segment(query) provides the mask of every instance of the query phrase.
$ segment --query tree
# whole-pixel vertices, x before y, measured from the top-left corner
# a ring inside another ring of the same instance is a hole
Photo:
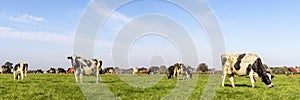
[[[160,65],[159,72],[161,73],[165,73],[167,69],[166,66],[162,65],[161,67]]]
[[[11,73],[11,69],[13,69],[13,63],[9,62],[5,62],[5,63],[6,64],[2,65],[2,73]]]
[[[208,71],[208,67],[205,63],[201,63],[200,65],[199,63],[197,70],[198,72],[201,71],[204,73],[204,72]]]

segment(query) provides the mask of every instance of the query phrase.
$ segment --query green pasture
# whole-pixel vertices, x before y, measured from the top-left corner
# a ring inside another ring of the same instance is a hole
[[[131,75],[101,75],[101,82],[98,84],[95,83],[95,77],[84,77],[84,84],[75,83],[74,75],[68,74],[29,74],[25,80],[13,80],[13,74],[0,74],[0,99],[7,99],[11,100],[20,99],[30,100],[35,99],[50,100],[61,100],[66,99],[70,100],[93,99],[110,99],[112,98],[130,100],[140,99],[144,100],[152,99],[150,100],[165,99],[179,99],[183,98],[194,99],[200,99],[210,75],[198,74],[200,75],[193,75],[193,80],[189,80],[167,79],[166,75],[139,75],[135,76]],[[243,77],[235,77],[236,88],[231,88],[228,78],[226,80],[226,87],[219,87],[215,96],[214,99],[219,100],[248,100],[246,99],[255,100],[260,99],[281,100],[300,100],[300,75],[296,75],[292,78],[285,75],[275,75],[273,82],[276,86],[273,88],[268,88],[259,80],[257,80],[255,88],[252,88],[249,78]],[[185,88],[180,89],[179,83]],[[188,89],[191,89],[190,95]],[[183,95],[188,95],[187,97]]]

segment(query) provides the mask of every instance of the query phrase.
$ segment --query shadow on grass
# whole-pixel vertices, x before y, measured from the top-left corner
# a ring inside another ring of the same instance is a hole
[[[235,84],[235,87],[252,87],[252,86],[245,84]],[[232,87],[232,85],[230,84],[224,84],[225,87]]]

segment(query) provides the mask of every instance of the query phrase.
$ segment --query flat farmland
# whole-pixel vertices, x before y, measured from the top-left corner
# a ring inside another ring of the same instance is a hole
[[[13,74],[0,74],[0,99],[27,99],[40,99],[45,100],[49,99],[53,100],[72,99],[80,100],[89,99],[109,99],[113,98],[129,100],[136,99],[140,100],[149,99],[173,99],[170,94],[174,95],[174,91],[179,90],[175,95],[176,96],[192,99],[200,99],[203,93],[210,75],[198,74],[200,75],[193,75],[193,80],[189,80],[167,79],[166,75],[135,75],[137,76],[129,75],[101,75],[101,82],[98,84],[95,83],[95,77],[84,77],[84,83],[82,84],[75,83],[74,75],[70,74],[28,74],[26,79],[22,80],[13,80]],[[275,75],[273,82],[276,86],[273,88],[268,88],[259,80],[257,80],[255,88],[252,88],[249,78],[243,77],[235,77],[236,88],[232,88],[227,77],[225,87],[219,87],[213,99],[230,100],[250,99],[251,100],[256,99],[294,100],[300,100],[300,75],[295,75],[295,77],[291,78],[285,75]],[[183,89],[176,89],[178,88],[177,84],[184,84],[184,87],[193,89],[187,97],[182,95],[188,92]],[[139,80],[130,80],[133,78],[137,79]],[[132,83],[137,83],[134,85],[130,84]]]

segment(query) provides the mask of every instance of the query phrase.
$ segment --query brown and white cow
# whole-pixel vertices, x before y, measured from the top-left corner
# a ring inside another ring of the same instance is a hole
[[[83,74],[86,75],[96,75],[97,79],[96,78],[96,83],[98,83],[99,79],[99,75],[102,64],[102,60],[100,59],[94,59],[84,58],[74,55],[70,57],[68,57],[66,58],[71,60],[71,63],[74,68],[75,72],[74,71],[76,82],[78,82],[78,75],[80,75],[80,83],[82,83],[82,78]]]
[[[28,64],[24,62],[19,62],[21,63],[16,64],[13,70],[14,80],[17,80],[22,79],[23,80],[27,75],[26,76],[28,69]]]
[[[133,75],[138,74],[148,74],[149,75],[150,74],[150,70],[146,68],[142,67],[142,68],[135,67],[134,69],[133,67]]]
[[[272,78],[273,78],[270,73],[267,72],[262,63],[261,58],[254,54],[246,53],[242,54],[225,54],[221,56],[223,70],[222,81],[222,86],[224,86],[226,75],[229,75],[229,77],[232,87],[235,87],[234,83],[234,79],[233,76],[236,75],[240,76],[249,75],[252,86],[253,87],[255,87],[255,82],[258,77],[261,77],[262,79],[262,83],[263,81],[268,88],[274,87],[273,83],[272,82]]]
[[[67,74],[72,73],[70,74],[74,74],[74,67],[71,67],[70,69],[69,67],[66,73]]]

